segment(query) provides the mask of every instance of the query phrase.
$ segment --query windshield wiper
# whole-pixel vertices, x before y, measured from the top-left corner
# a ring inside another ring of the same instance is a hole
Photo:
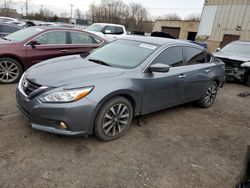
[[[1,38],[8,41],[12,41],[11,40],[4,37]]]
[[[89,59],[87,60],[98,64],[99,64],[112,67],[109,63],[108,65],[107,63],[100,60],[94,59]]]

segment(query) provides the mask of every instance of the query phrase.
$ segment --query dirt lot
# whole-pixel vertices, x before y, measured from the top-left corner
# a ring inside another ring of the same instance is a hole
[[[105,143],[99,141],[93,137],[86,138],[82,137],[61,137],[46,133],[35,131],[29,128],[27,123],[20,115],[15,106],[15,91],[16,85],[0,85],[0,187],[95,187],[99,188],[118,187],[168,187],[172,188],[189,187],[209,187],[213,188],[222,187],[228,188],[234,186],[239,177],[247,147],[250,143],[250,97],[242,98],[235,96],[240,92],[249,90],[249,88],[234,84],[227,84],[219,93],[216,103],[209,109],[201,109],[189,104],[152,114],[144,117],[146,123],[142,127],[136,126],[136,120],[127,135],[116,141]]]

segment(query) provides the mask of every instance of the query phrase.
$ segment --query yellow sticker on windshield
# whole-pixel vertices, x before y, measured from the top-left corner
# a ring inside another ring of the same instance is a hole
[[[140,47],[149,49],[154,50],[157,48],[156,46],[148,44],[142,43],[144,44],[140,44]]]

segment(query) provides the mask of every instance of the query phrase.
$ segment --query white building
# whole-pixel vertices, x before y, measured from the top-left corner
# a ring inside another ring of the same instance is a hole
[[[201,40],[207,39],[208,47],[209,51],[215,51],[216,48],[225,46],[227,44],[235,40],[239,40],[250,41],[250,0],[205,0],[204,6],[203,8],[201,20],[198,31],[198,39]]]

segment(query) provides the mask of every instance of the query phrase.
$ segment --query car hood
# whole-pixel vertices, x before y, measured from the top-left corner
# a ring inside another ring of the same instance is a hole
[[[213,54],[215,55],[214,56],[219,58],[223,58],[233,60],[245,62],[250,61],[250,55],[235,54],[233,53],[217,52]]]
[[[12,41],[5,40],[1,38],[0,39],[0,46],[2,46],[11,45],[15,43]]]
[[[25,77],[32,82],[40,85],[47,86],[58,87],[81,82],[86,82],[93,83],[93,81],[100,79],[115,77],[121,75],[124,71],[123,69],[115,68],[90,62],[84,59],[79,55],[67,56],[51,59],[35,65],[29,69],[25,73]]]

